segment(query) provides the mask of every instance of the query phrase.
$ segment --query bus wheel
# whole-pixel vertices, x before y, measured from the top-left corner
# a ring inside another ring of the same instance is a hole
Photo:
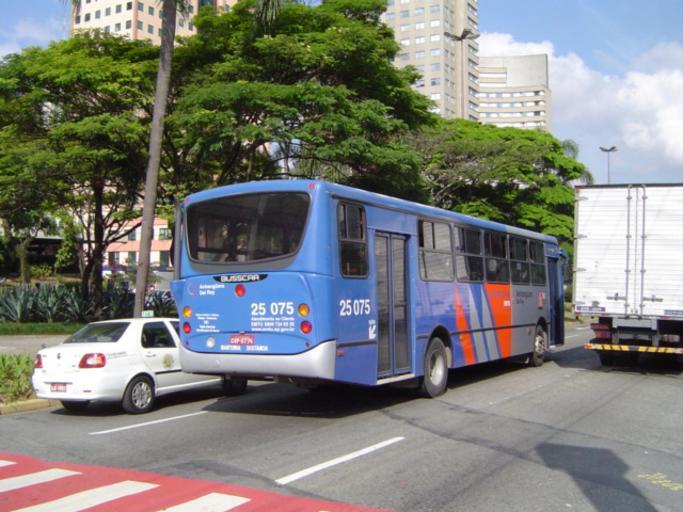
[[[231,377],[223,376],[222,387],[224,395],[229,396],[238,396],[244,394],[246,390],[247,386],[247,379],[240,377]]]
[[[602,366],[611,366],[615,365],[615,358],[613,353],[606,351],[599,351],[598,353],[600,361]]]
[[[445,392],[448,380],[448,371],[446,351],[443,341],[439,338],[435,336],[430,342],[424,357],[424,375],[421,379],[419,390],[420,395],[425,397],[432,398],[442,395]]]
[[[533,351],[530,355],[528,361],[529,366],[536,367],[543,365],[545,353],[547,349],[547,335],[541,326],[537,324],[533,340]]]

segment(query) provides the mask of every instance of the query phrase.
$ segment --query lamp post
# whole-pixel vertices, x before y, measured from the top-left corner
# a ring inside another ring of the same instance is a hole
[[[466,98],[467,82],[466,78],[467,74],[465,63],[465,55],[464,48],[467,40],[473,40],[478,38],[481,35],[469,28],[465,28],[460,35],[453,34],[449,32],[444,32],[444,36],[455,41],[460,43],[460,65],[461,63],[460,72],[462,73],[461,82],[461,103],[460,101],[461,111],[460,113],[462,118],[466,118]]]
[[[612,146],[608,148],[600,146],[601,151],[606,153],[607,155],[607,184],[610,184],[610,153],[615,152],[619,149],[615,146]]]

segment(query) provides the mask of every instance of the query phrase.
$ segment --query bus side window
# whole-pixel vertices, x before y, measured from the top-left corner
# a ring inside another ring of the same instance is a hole
[[[529,258],[531,262],[530,266],[531,270],[531,281],[533,285],[542,286],[546,285],[546,276],[544,250],[542,242],[536,241],[530,241],[529,248]]]
[[[507,256],[507,237],[504,233],[486,232],[485,235],[486,275],[486,281],[496,283],[509,283],[509,266]]]
[[[510,237],[509,242],[510,246],[511,274],[511,280],[513,284],[517,284],[530,285],[530,272],[528,258],[528,252],[527,247],[528,243],[526,239],[514,237]]]
[[[340,256],[341,272],[343,276],[354,277],[366,277],[368,268],[367,240],[366,231],[365,211],[362,207],[355,205],[340,203],[338,207],[338,235],[340,247]]]
[[[419,259],[420,275],[423,281],[453,281],[453,272],[452,253],[450,227],[448,224],[428,221],[418,221],[419,249]]]
[[[483,260],[481,246],[481,232],[478,230],[455,227],[456,245],[456,275],[459,282],[482,282],[484,278],[484,273]]]

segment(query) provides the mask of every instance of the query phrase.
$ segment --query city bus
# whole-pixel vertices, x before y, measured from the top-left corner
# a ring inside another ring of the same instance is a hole
[[[371,386],[408,381],[427,398],[445,393],[449,369],[516,357],[533,366],[540,366],[549,347],[563,344],[563,253],[554,237],[325,181],[300,179],[251,182],[205,190],[186,197],[177,210],[174,256],[175,278],[171,285],[181,321],[181,364],[184,371],[223,375],[228,391],[243,392],[247,379],[273,378],[312,387],[331,382]]]

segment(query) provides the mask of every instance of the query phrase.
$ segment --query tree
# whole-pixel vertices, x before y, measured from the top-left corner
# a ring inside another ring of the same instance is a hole
[[[420,189],[417,157],[405,144],[397,141],[396,136],[433,120],[429,101],[409,86],[418,76],[413,70],[398,70],[391,64],[398,50],[392,32],[378,21],[385,3],[375,0],[336,0],[313,7],[287,1],[272,22],[267,37],[253,16],[253,2],[239,2],[230,12],[219,16],[205,11],[194,19],[199,33],[177,49],[178,66],[187,72],[181,96],[167,125],[175,137],[177,147],[192,160],[194,169],[203,169],[203,176],[192,184],[195,188],[287,174],[321,176],[393,194],[413,197]]]
[[[569,183],[584,175],[585,166],[565,154],[562,143],[546,132],[483,125],[463,120],[442,121],[437,127],[424,131],[414,139],[414,147],[422,156],[424,166],[423,170],[433,202],[436,206],[496,221],[544,232],[558,237],[563,243],[566,250],[570,250],[573,233],[573,216],[574,194]]]
[[[0,67],[0,179],[36,202],[21,201],[25,210],[39,212],[42,204],[68,209],[81,226],[84,258],[82,290],[84,297],[91,292],[96,308],[101,302],[102,281],[101,264],[106,245],[126,234],[125,221],[138,215],[136,206],[143,177],[149,105],[153,72],[154,50],[148,43],[134,42],[94,32],[51,44],[47,49],[31,48],[6,59]],[[0,196],[0,211],[11,208],[14,191]]]

